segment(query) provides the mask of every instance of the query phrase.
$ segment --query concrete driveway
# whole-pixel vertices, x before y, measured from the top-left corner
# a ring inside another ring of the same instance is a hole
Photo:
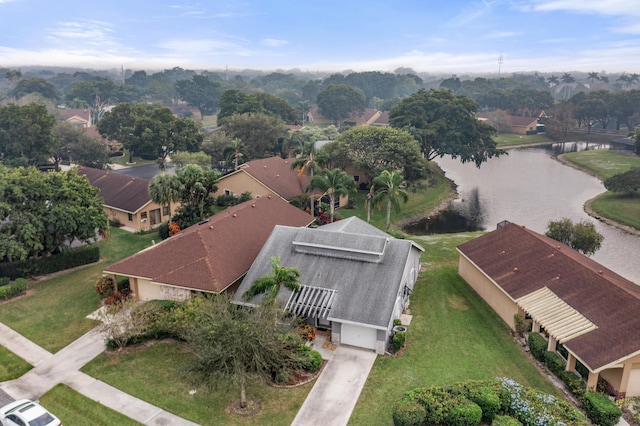
[[[317,425],[332,426],[343,426],[347,424],[371,369],[376,358],[376,354],[372,351],[348,346],[339,346],[329,356],[329,360],[304,402],[291,426],[313,426]],[[321,352],[326,359],[326,350]]]

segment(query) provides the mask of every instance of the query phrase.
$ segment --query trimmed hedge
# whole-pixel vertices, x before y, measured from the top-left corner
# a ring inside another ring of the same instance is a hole
[[[508,416],[497,416],[490,425],[495,426],[522,426],[522,423],[516,419],[512,417]]]
[[[49,274],[79,266],[96,262],[100,260],[100,251],[98,246],[94,245],[90,245],[73,249],[62,253],[46,257],[14,262],[0,263],[0,276],[7,277],[11,279]]]
[[[541,334],[536,332],[532,332],[528,334],[528,345],[531,353],[534,358],[541,362],[544,362],[544,355],[546,351],[548,344],[547,342]]]
[[[322,363],[322,357],[320,353],[316,350],[312,350],[307,346],[303,346],[303,348],[309,348],[300,351],[302,358],[301,362],[302,368],[308,371],[317,371],[321,367]]]
[[[10,283],[10,278],[8,277],[0,277],[0,287],[7,285]]]
[[[1,286],[0,289],[0,299],[6,299],[17,296],[23,294],[27,291],[28,285],[28,281],[24,278],[18,278],[13,283]]]
[[[440,387],[420,388],[405,392],[404,397],[393,405],[393,418],[395,426],[416,425],[477,425],[482,421],[489,424],[492,418],[494,424],[534,426],[532,425],[561,425],[586,426],[588,422],[583,413],[568,403],[519,384],[511,379],[499,378],[495,380],[462,382],[449,387]],[[498,416],[512,416],[518,423]]]
[[[554,352],[546,351],[544,355],[544,361],[547,366],[551,372],[555,374],[556,376],[560,376],[564,370],[566,365],[565,361],[557,354]]]
[[[584,406],[588,417],[596,424],[600,426],[613,426],[617,424],[622,414],[621,409],[610,399],[605,395],[601,393],[591,392],[586,392],[584,395]]]
[[[401,331],[397,331],[393,336],[392,341],[392,348],[394,352],[396,352],[400,350],[405,345],[406,337],[406,332]]]

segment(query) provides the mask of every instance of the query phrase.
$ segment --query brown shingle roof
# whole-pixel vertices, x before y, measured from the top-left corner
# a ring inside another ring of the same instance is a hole
[[[298,169],[291,169],[291,162],[294,160],[285,160],[280,157],[277,156],[268,158],[250,161],[241,165],[239,172],[245,172],[289,202],[296,195],[304,193],[309,181],[305,174],[301,180],[298,179]]]
[[[297,227],[306,227],[314,220],[312,216],[276,197],[261,197],[229,208],[196,225],[190,227],[162,242],[108,267],[105,272],[146,278],[154,282],[209,292],[221,292],[239,279],[247,272],[276,224]]]
[[[459,251],[476,265],[508,294],[514,300],[546,287],[566,303],[596,325],[597,329],[566,341],[564,345],[592,370],[599,370],[640,351],[640,287],[591,259],[556,241],[514,224],[507,225],[459,246]]]
[[[106,206],[134,214],[151,201],[148,189],[150,181],[144,178],[134,177],[112,172],[80,166],[77,170],[78,174],[86,176],[91,185],[99,189],[100,195],[103,199]]]

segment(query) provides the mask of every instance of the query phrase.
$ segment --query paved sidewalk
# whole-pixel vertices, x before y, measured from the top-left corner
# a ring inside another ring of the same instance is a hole
[[[0,344],[33,365],[34,368],[17,379],[0,383],[0,400],[11,399],[27,399],[36,400],[59,383],[63,383],[89,398],[146,425],[181,426],[197,426],[197,424],[181,418],[143,401],[78,371],[83,366],[105,350],[104,337],[94,329],[90,331],[55,354],[50,353],[0,322]]]
[[[291,426],[313,426],[317,425],[332,426],[342,426],[347,424],[371,369],[377,356],[373,351],[346,346],[340,346],[330,353],[321,349],[324,358],[328,354],[329,361],[315,383],[294,420]]]

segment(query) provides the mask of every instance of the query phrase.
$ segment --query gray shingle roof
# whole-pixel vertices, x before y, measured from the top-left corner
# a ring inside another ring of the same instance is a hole
[[[328,318],[332,320],[365,324],[386,329],[391,317],[407,259],[412,249],[423,250],[410,240],[396,239],[359,219],[353,218],[338,226],[339,222],[314,229],[308,229],[276,226],[246,276],[234,297],[237,302],[241,302],[241,296],[259,276],[271,273],[271,256],[280,256],[282,266],[295,267],[301,271],[300,286],[335,290],[335,295]],[[282,288],[278,296],[278,301],[283,308],[289,300],[292,291]],[[261,296],[257,296],[251,303],[260,303]],[[345,229],[358,229],[359,233],[346,232]]]

